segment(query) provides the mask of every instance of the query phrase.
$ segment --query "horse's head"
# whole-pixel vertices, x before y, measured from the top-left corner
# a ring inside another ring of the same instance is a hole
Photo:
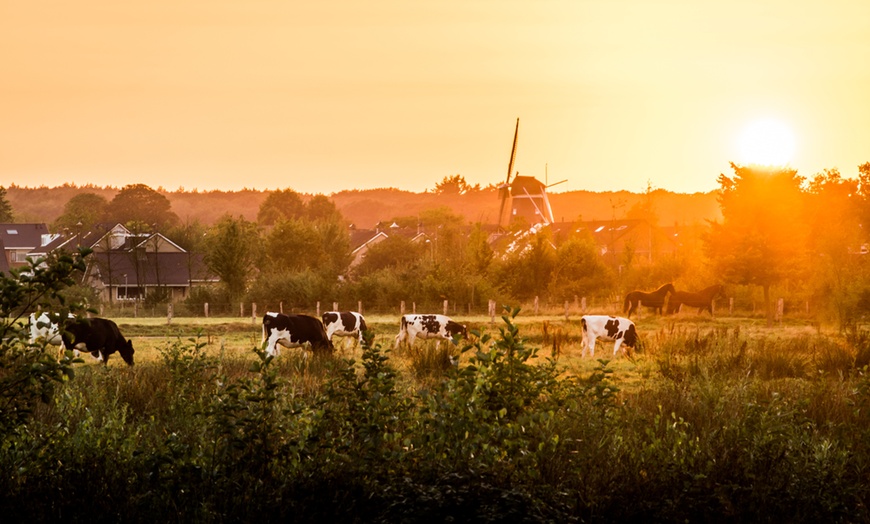
[[[672,283],[668,283],[661,288],[661,289],[666,292],[671,294],[675,293],[675,288],[673,284]]]

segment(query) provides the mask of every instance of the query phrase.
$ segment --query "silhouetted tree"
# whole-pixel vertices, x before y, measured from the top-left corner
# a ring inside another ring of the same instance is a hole
[[[178,216],[171,210],[171,204],[168,198],[144,184],[132,184],[124,187],[109,203],[106,208],[106,218],[110,221],[125,224],[132,221],[138,221],[148,224],[157,229],[162,230],[179,222]]]
[[[231,300],[237,300],[244,294],[250,277],[260,257],[261,247],[259,234],[256,224],[247,221],[243,218],[235,219],[227,214],[215,224],[209,231],[206,237],[205,262],[214,274],[218,275],[226,288]]]
[[[5,187],[0,186],[0,222],[12,222],[14,217],[13,211],[11,205],[8,200],[6,195],[6,191]]]
[[[323,194],[319,194],[312,197],[306,205],[306,215],[309,220],[316,221],[331,221],[342,222],[343,218],[333,202]]]
[[[54,230],[59,232],[67,229],[71,231],[76,231],[79,227],[83,231],[88,231],[97,223],[104,219],[108,204],[108,200],[104,197],[95,193],[85,192],[76,195],[69,199],[64,206],[62,214],[57,218],[54,224]]]
[[[260,206],[257,217],[257,221],[260,225],[269,226],[273,225],[283,219],[297,219],[304,218],[307,213],[305,204],[300,195],[293,190],[288,188],[288,189],[274,191],[269,194]]]
[[[767,168],[756,166],[742,167],[732,163],[733,178],[721,174],[718,179],[720,186],[718,197],[724,221],[711,224],[711,229],[705,240],[705,247],[717,273],[727,281],[739,284],[762,286],[769,327],[773,325],[773,311],[770,298],[770,287],[790,276],[797,275],[798,265],[805,252],[804,201],[801,186],[803,180],[794,169],[781,167]]]
[[[556,249],[552,273],[548,289],[549,298],[560,301],[570,300],[575,296],[581,297],[589,295],[606,295],[611,289],[614,282],[614,275],[599,253],[597,248],[591,238],[571,238]]]
[[[480,185],[478,184],[472,186],[468,184],[462,175],[457,174],[452,176],[445,176],[440,183],[436,183],[434,190],[434,194],[445,195],[452,195],[465,194],[474,191],[480,191]]]

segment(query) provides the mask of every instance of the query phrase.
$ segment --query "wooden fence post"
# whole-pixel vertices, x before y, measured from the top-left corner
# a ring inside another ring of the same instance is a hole
[[[242,317],[246,316],[244,314],[244,304],[242,303],[240,303],[240,317],[244,318]]]
[[[135,302],[134,303],[134,318],[138,318],[138,301],[137,301]]]
[[[405,312],[405,301],[401,301],[400,304],[400,316],[404,316]]]
[[[279,311],[282,315],[284,313],[283,308],[283,301],[280,301],[279,304]]]
[[[412,302],[412,314],[416,314],[416,302]]]
[[[448,313],[448,300],[444,300],[443,303],[443,314],[446,316]]]
[[[320,301],[317,301],[316,306],[316,316],[318,317],[322,316],[321,315],[320,311],[321,307]]]
[[[168,304],[167,317],[167,324],[171,324],[171,323],[173,316],[173,305],[171,302]]]
[[[729,316],[733,316],[733,311],[734,299],[735,298],[731,297],[729,299]]]
[[[204,304],[204,314],[205,318],[208,318],[209,316],[209,304],[210,303],[206,302]]]
[[[358,301],[358,305],[357,310],[358,313],[362,314],[362,301]]]
[[[565,316],[566,321],[570,320],[569,319],[569,302],[566,300],[564,304]]]
[[[257,313],[257,305],[256,303],[252,303],[252,317],[251,315],[252,324],[256,323]]]
[[[539,297],[537,296],[535,296],[534,301],[534,314],[537,315],[538,315],[539,307]]]
[[[488,303],[488,314],[490,315],[491,321],[491,325],[494,325],[495,319],[494,321],[496,307],[496,303],[495,300],[490,299]]]
[[[333,302],[332,305],[333,311],[338,311],[338,304],[337,302]]]

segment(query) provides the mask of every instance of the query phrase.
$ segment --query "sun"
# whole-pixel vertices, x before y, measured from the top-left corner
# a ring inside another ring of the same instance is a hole
[[[796,148],[794,135],[790,127],[776,119],[762,119],[750,123],[744,129],[739,138],[738,144],[741,163],[745,165],[783,166],[790,163]]]

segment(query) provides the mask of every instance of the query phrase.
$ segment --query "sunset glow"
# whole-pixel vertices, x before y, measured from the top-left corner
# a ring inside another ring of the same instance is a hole
[[[744,129],[739,138],[740,163],[770,166],[783,166],[789,164],[793,159],[795,151],[795,137],[793,132],[786,124],[774,119],[763,119],[752,122]]]
[[[845,176],[855,176],[857,166],[870,160],[870,60],[870,1],[738,0],[729,3],[555,0],[546,2],[397,2],[393,0],[313,2],[214,0],[127,2],[100,0],[27,2],[0,0],[0,185],[124,184],[143,183],[153,187],[226,190],[291,188],[306,193],[389,187],[412,191],[431,190],[440,179],[457,174],[484,187],[504,180],[516,118],[520,119],[515,171],[541,179],[568,180],[553,191],[644,190],[648,184],[678,193],[716,190],[717,176],[733,162],[789,163],[804,176],[837,167]],[[745,126],[765,115],[781,115],[794,139],[776,130],[751,130],[742,147],[734,145]]]

